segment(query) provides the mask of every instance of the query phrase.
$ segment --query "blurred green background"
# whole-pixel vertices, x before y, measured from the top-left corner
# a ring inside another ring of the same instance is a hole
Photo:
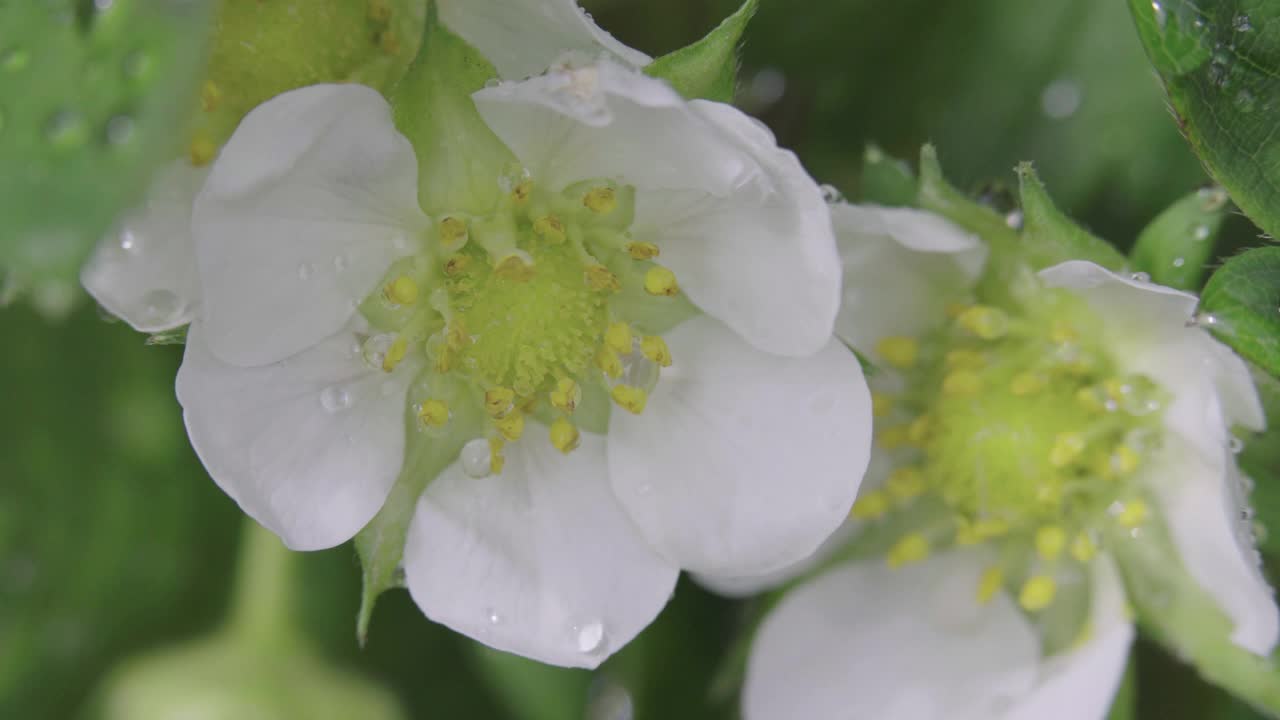
[[[763,0],[744,52],[738,104],[772,126],[783,144],[795,149],[815,175],[855,198],[863,147],[872,140],[894,155],[914,158],[922,141],[935,142],[951,181],[1006,208],[1014,163],[1032,159],[1061,208],[1124,248],[1151,216],[1207,179],[1176,130],[1123,3],[1115,0],[976,0],[960,3],[931,0]],[[214,629],[228,604],[241,515],[207,477],[187,444],[171,386],[182,348],[148,346],[124,324],[106,322],[87,299],[67,321],[51,322],[18,305],[0,314],[0,718],[85,718],[98,680],[123,658],[199,636]],[[597,673],[552,670],[489,652],[423,618],[402,591],[390,593],[380,603],[366,650],[353,641],[360,578],[354,552],[347,546],[298,558],[305,594],[299,622],[334,662],[392,689],[413,718],[692,718],[735,718],[734,698],[711,693],[712,680],[751,607],[714,598],[686,581],[656,624]],[[585,3],[599,23],[629,44],[657,55],[697,39],[735,8],[733,0],[597,0]],[[1175,661],[1143,646],[1139,661],[1140,717],[1153,719],[1253,717],[1199,682]],[[1225,228],[1224,249],[1251,243],[1257,229],[1238,216]]]

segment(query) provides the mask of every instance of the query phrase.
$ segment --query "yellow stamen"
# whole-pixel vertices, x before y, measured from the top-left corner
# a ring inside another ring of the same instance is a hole
[[[577,428],[565,418],[561,417],[551,423],[549,434],[551,443],[560,451],[567,454],[578,447],[580,443],[580,434]]]
[[[400,335],[395,339],[387,350],[383,358],[382,369],[386,372],[391,372],[402,362],[406,355],[408,348],[408,340],[406,336]]]
[[[888,552],[886,559],[888,566],[895,569],[911,563],[919,562],[927,558],[931,552],[928,540],[922,534],[914,533],[905,536],[892,546]]]
[[[853,518],[865,520],[870,519],[877,519],[884,516],[888,512],[890,505],[889,500],[885,493],[879,490],[873,490],[864,494],[855,501],[850,513]]]
[[[450,216],[442,219],[439,224],[438,235],[441,246],[449,250],[457,250],[467,243],[468,235],[468,229],[464,220]]]
[[[660,250],[657,245],[649,242],[630,242],[625,247],[631,258],[638,261],[650,260],[659,256]]]
[[[1050,464],[1056,468],[1063,468],[1075,461],[1086,448],[1086,440],[1080,433],[1068,432],[1057,435],[1049,455]]]
[[[633,337],[630,326],[624,322],[612,322],[607,328],[604,336],[605,344],[611,349],[620,354],[625,354],[632,351]]]
[[[618,277],[604,265],[596,263],[586,266],[585,273],[587,285],[594,291],[609,292],[617,292],[621,290],[621,283]]]
[[[533,180],[523,180],[514,187],[511,194],[513,201],[518,205],[524,205],[528,200],[531,194],[533,187]]]
[[[1116,517],[1118,522],[1122,525],[1129,528],[1136,528],[1144,523],[1148,515],[1148,508],[1145,502],[1140,499],[1135,499],[1125,503]]]
[[[220,87],[213,80],[206,80],[201,89],[201,103],[203,112],[211,112],[217,109],[220,103],[222,95]]]
[[[583,198],[583,205],[596,214],[606,215],[614,211],[617,206],[617,202],[616,191],[610,187],[599,187],[593,189],[585,194]]]
[[[667,268],[660,266],[654,266],[647,271],[644,280],[644,288],[647,293],[657,296],[675,296],[680,291],[675,274]]]
[[[1004,575],[1003,570],[999,567],[993,566],[985,570],[980,577],[977,592],[977,598],[979,603],[984,605],[990,602],[1002,587],[1004,582]]]
[[[1010,391],[1016,396],[1025,396],[1035,394],[1044,388],[1046,384],[1045,378],[1038,374],[1031,372],[1023,372],[1015,376],[1010,384]]]
[[[205,132],[197,131],[195,135],[190,142],[188,149],[188,157],[192,165],[199,167],[209,164],[217,154],[217,147],[211,138]]]
[[[419,409],[418,414],[419,419],[426,424],[432,427],[442,427],[449,421],[450,413],[448,406],[444,401],[433,399],[428,399],[422,403]]]
[[[1090,537],[1084,533],[1078,533],[1072,541],[1071,548],[1071,554],[1074,559],[1081,563],[1086,563],[1092,559],[1096,554],[1096,546]]]
[[[538,218],[534,221],[532,226],[535,234],[554,244],[563,243],[566,238],[565,229],[562,221],[556,215],[549,215]]]
[[[492,474],[500,474],[505,464],[505,457],[502,451],[505,443],[503,439],[499,437],[489,437],[490,459],[490,470]]]
[[[966,330],[984,340],[992,340],[1000,338],[1007,334],[1010,322],[1007,313],[997,308],[979,305],[968,308],[957,317],[958,324]]]
[[[889,336],[880,339],[876,345],[876,351],[888,364],[901,369],[911,368],[917,360],[919,347],[915,339],[902,336]]]
[[[873,417],[883,417],[891,411],[894,404],[894,400],[891,396],[881,393],[873,393],[871,394],[872,400]]]
[[[668,345],[662,337],[658,336],[644,336],[641,341],[641,350],[642,354],[660,367],[667,367],[671,366],[673,361]]]
[[[557,381],[557,387],[548,394],[549,400],[553,407],[567,414],[571,414],[576,408],[581,399],[581,390],[577,382],[568,378],[562,378]]]
[[[394,304],[403,306],[415,304],[419,295],[419,287],[413,279],[405,275],[401,275],[396,278],[385,287],[383,294]]]
[[[623,367],[617,353],[607,347],[601,347],[597,353],[595,360],[598,367],[609,377],[615,379],[620,377],[623,372]]]
[[[533,278],[536,271],[529,259],[521,254],[511,254],[500,260],[494,267],[494,274],[516,282],[526,282]]]
[[[642,413],[647,403],[647,394],[644,389],[627,385],[616,385],[611,390],[611,397],[616,403],[633,414],[638,414]]]
[[[965,546],[977,544],[986,540],[1002,536],[1009,532],[1009,526],[1007,522],[1001,519],[993,518],[971,521],[963,517],[956,517],[956,535],[955,542],[959,545]]]
[[[1122,476],[1128,475],[1135,471],[1140,463],[1140,456],[1133,448],[1125,444],[1121,444],[1115,448],[1110,457],[1110,466],[1113,471]]]
[[[447,276],[455,276],[465,271],[471,263],[471,257],[461,254],[452,254],[446,261],[444,265],[444,271]]]
[[[942,389],[945,394],[959,396],[977,394],[982,388],[982,378],[974,372],[966,370],[957,370],[947,375],[944,379]]]
[[[905,502],[917,498],[925,492],[925,479],[923,473],[915,467],[902,467],[894,471],[890,476],[887,482],[887,487],[891,494],[900,502]]]
[[[525,425],[524,414],[517,409],[512,411],[505,416],[495,421],[495,426],[505,439],[509,441],[516,441],[522,436]]]
[[[1028,579],[1021,589],[1019,596],[1019,603],[1025,609],[1032,612],[1042,610],[1051,604],[1056,594],[1056,583],[1053,578],[1045,575],[1037,575]]]
[[[489,388],[485,393],[484,402],[486,412],[493,418],[502,418],[512,411],[516,395],[513,389],[503,387]]]
[[[1067,537],[1065,530],[1058,525],[1048,525],[1038,529],[1035,536],[1035,546],[1040,557],[1047,561],[1052,561],[1059,557],[1066,545]]]

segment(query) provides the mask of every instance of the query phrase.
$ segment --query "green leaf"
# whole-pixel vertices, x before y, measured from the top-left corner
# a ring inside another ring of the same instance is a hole
[[[6,268],[13,279],[30,286],[71,285],[84,258],[122,210],[141,198],[153,167],[176,153],[203,66],[213,4],[207,0],[159,3],[142,0],[119,0],[98,11],[92,2],[57,0],[49,2],[0,2],[0,218],[0,269]],[[68,308],[74,293],[63,293]]]
[[[746,0],[739,9],[703,38],[690,45],[658,58],[644,69],[645,74],[665,80],[687,99],[705,99],[728,103],[733,101],[736,83],[738,47],[748,24],[758,8],[758,0]]]
[[[1160,74],[1171,105],[1184,135],[1213,177],[1229,191],[1233,199],[1250,218],[1273,237],[1280,233],[1280,139],[1275,133],[1276,100],[1280,93],[1280,5],[1264,0],[1180,0],[1129,0],[1129,6],[1150,60]]]
[[[887,206],[909,206],[914,204],[918,191],[919,182],[905,162],[887,155],[878,146],[871,144],[865,149],[862,169],[860,195],[862,201]]]
[[[1034,268],[1038,270],[1068,260],[1089,260],[1109,269],[1118,270],[1125,266],[1125,258],[1110,244],[1086,231],[1060,211],[1054,204],[1030,163],[1020,163],[1016,170],[1019,177],[1023,216],[1022,241]]]
[[[1198,290],[1203,279],[1206,264],[1211,260],[1216,239],[1228,208],[1226,192],[1220,188],[1204,188],[1183,198],[1159,215],[1143,230],[1130,254],[1131,265],[1136,270],[1148,273],[1155,282],[1175,288],[1192,291]]]
[[[1201,297],[1202,324],[1242,356],[1274,375],[1280,376],[1280,247],[1254,248],[1230,259],[1208,280]]]
[[[1273,555],[1280,554],[1280,381],[1255,366],[1250,369],[1267,421],[1267,430],[1246,442],[1243,451],[1238,458],[1239,467],[1255,484],[1248,500],[1253,509],[1255,518],[1255,532],[1262,552]]]

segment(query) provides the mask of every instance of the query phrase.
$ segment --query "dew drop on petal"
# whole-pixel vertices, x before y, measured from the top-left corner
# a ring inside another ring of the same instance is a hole
[[[584,654],[592,654],[602,649],[605,644],[605,633],[603,624],[596,619],[573,627],[574,636],[577,650]]]
[[[175,293],[169,290],[160,289],[149,292],[141,299],[143,316],[149,323],[158,324],[163,324],[175,319],[181,310],[181,301]]]
[[[1136,272],[1131,274],[1131,279],[1135,281],[1145,283],[1150,281],[1150,274],[1143,272]]]
[[[500,625],[503,619],[494,607],[487,607],[484,611],[484,616],[490,625]]]
[[[823,198],[827,203],[836,203],[844,201],[844,196],[838,189],[831,185],[827,184],[821,184],[820,188]]]
[[[320,401],[321,405],[327,412],[334,413],[347,409],[351,403],[350,394],[345,390],[336,386],[325,387],[320,394]]]
[[[1234,454],[1238,454],[1242,452],[1244,448],[1244,441],[1236,436],[1232,435],[1229,439],[1229,449]]]
[[[469,477],[477,479],[488,477],[491,473],[491,453],[489,442],[483,438],[476,438],[466,443],[462,448],[459,459],[463,472]]]

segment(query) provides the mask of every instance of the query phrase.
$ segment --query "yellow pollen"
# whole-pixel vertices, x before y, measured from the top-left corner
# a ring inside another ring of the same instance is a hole
[[[888,491],[900,502],[906,502],[916,498],[923,494],[925,490],[925,479],[923,473],[915,467],[903,467],[894,471],[890,476],[887,482]]]
[[[1125,503],[1116,517],[1117,521],[1123,526],[1129,528],[1136,528],[1144,523],[1148,514],[1148,508],[1145,502],[1140,499],[1135,499]]]
[[[1072,541],[1070,551],[1073,558],[1081,563],[1088,563],[1096,554],[1096,547],[1094,543],[1086,533],[1078,533]]]
[[[908,440],[913,444],[917,446],[923,446],[929,435],[932,425],[932,418],[928,415],[922,415],[913,421],[908,425]]]
[[[888,512],[890,505],[889,500],[885,493],[879,490],[872,490],[857,499],[854,503],[850,513],[853,518],[862,520],[871,519],[877,519],[884,516]]]
[[[959,349],[948,352],[945,357],[945,362],[949,368],[957,369],[961,368],[968,369],[979,369],[985,366],[986,362],[986,358],[984,354],[976,351]]]
[[[417,301],[419,294],[419,287],[413,279],[402,274],[388,284],[384,290],[385,296],[393,303],[397,305],[412,305]]]
[[[981,305],[968,308],[957,317],[957,322],[961,327],[980,338],[986,340],[992,340],[1002,338],[1008,332],[1010,320],[1007,314],[999,309]]]
[[[919,347],[915,339],[902,336],[888,336],[879,340],[876,345],[876,352],[892,366],[902,369],[907,369],[913,366],[917,359]]]
[[[597,366],[609,377],[615,379],[621,377],[623,371],[623,367],[617,353],[607,347],[601,347],[595,358]]]
[[[188,156],[192,165],[199,167],[209,164],[217,154],[217,147],[212,140],[206,133],[197,131],[190,143],[188,149]]]
[[[1134,449],[1126,444],[1121,444],[1115,448],[1110,457],[1110,466],[1113,471],[1122,476],[1128,475],[1135,471],[1140,463],[1140,457]]]
[[[523,180],[514,187],[511,194],[513,201],[518,205],[524,205],[528,200],[531,194],[533,187],[533,180]]]
[[[1030,372],[1024,372],[1015,376],[1010,384],[1010,391],[1016,396],[1025,396],[1035,394],[1044,388],[1046,384],[1044,377],[1038,374]]]
[[[438,234],[441,245],[450,250],[456,250],[466,244],[468,237],[468,231],[466,223],[461,219],[450,216],[442,219],[439,224]]]
[[[876,442],[883,450],[892,450],[907,445],[909,441],[908,429],[907,426],[898,425],[885,428],[876,434]]]
[[[895,569],[908,564],[919,562],[927,558],[930,553],[930,546],[928,540],[922,535],[918,533],[913,533],[905,536],[892,546],[887,554],[886,560],[889,567]]]
[[[617,292],[621,290],[621,283],[618,277],[604,265],[596,263],[586,266],[585,273],[587,285],[594,291],[605,292]]]
[[[524,414],[517,409],[512,411],[505,416],[495,422],[495,426],[505,439],[509,441],[516,441],[522,436],[525,425]]]
[[[615,385],[611,391],[611,397],[616,403],[633,414],[638,414],[642,413],[647,403],[647,393],[642,388],[626,385]]]
[[[523,256],[516,254],[512,254],[505,257],[494,266],[493,273],[499,276],[517,282],[526,282],[533,278],[535,271],[534,266]]]
[[[1078,433],[1068,432],[1057,435],[1049,454],[1049,460],[1051,465],[1056,468],[1063,468],[1074,462],[1086,448],[1086,442],[1084,436]]]
[[[990,602],[1003,585],[1004,581],[1004,575],[1003,570],[999,567],[993,566],[985,570],[980,577],[977,592],[977,598],[979,603],[984,605]]]
[[[886,415],[891,411],[894,404],[894,400],[891,396],[881,393],[871,393],[872,401],[873,417],[882,417]]]
[[[454,254],[447,259],[444,265],[444,271],[447,276],[455,276],[466,270],[471,262],[471,257],[461,254]]]
[[[607,346],[611,349],[620,354],[624,354],[629,353],[632,349],[633,336],[630,326],[624,322],[613,322],[606,328],[604,339]]]
[[[629,242],[625,248],[631,258],[638,261],[650,260],[659,256],[660,251],[657,245],[649,242]]]
[[[669,297],[674,296],[680,291],[675,274],[670,269],[660,266],[654,266],[647,271],[644,280],[644,290],[651,295]]]
[[[616,191],[610,187],[601,187],[593,189],[585,194],[583,198],[583,205],[593,212],[602,215],[606,215],[614,211],[617,206],[617,202]]]
[[[1053,578],[1045,575],[1037,575],[1028,579],[1021,589],[1019,596],[1019,603],[1025,609],[1032,612],[1042,610],[1051,604],[1056,594],[1056,583]]]
[[[977,374],[968,370],[957,370],[947,375],[944,379],[942,387],[944,393],[950,395],[970,395],[978,393],[982,388],[982,378]]]
[[[402,362],[406,355],[408,348],[408,340],[406,336],[400,335],[395,339],[387,350],[383,358],[382,369],[386,372],[391,372]]]
[[[485,410],[492,418],[502,418],[512,411],[516,395],[513,389],[502,387],[494,387],[486,391],[484,399]]]
[[[499,437],[489,438],[490,460],[490,471],[494,474],[500,474],[505,464],[505,457],[503,453],[504,444],[504,440]]]
[[[1002,519],[994,518],[971,521],[963,517],[959,517],[955,519],[957,524],[956,543],[963,546],[973,545],[992,538],[1003,536],[1009,532],[1009,524]]]
[[[571,414],[576,408],[581,399],[581,390],[577,382],[568,378],[562,378],[557,381],[557,387],[548,394],[549,400],[553,407],[567,414]]]
[[[423,402],[420,407],[418,413],[419,420],[432,427],[442,427],[447,423],[450,417],[450,412],[448,406],[444,401],[434,399],[430,399]]]
[[[550,441],[555,448],[566,454],[577,448],[580,443],[580,435],[577,428],[565,418],[559,417],[551,424],[549,433]]]
[[[540,237],[554,244],[563,243],[566,238],[564,225],[560,219],[554,215],[548,215],[539,218],[534,221],[532,226],[535,233]]]
[[[203,85],[201,89],[201,103],[203,112],[212,112],[218,108],[222,95],[220,87],[213,80],[207,80]]]
[[[641,351],[644,356],[656,364],[660,367],[671,367],[673,360],[668,345],[662,337],[658,336],[644,336],[641,341]]]
[[[1066,545],[1067,535],[1064,529],[1056,525],[1049,525],[1038,529],[1035,536],[1035,546],[1040,557],[1047,561],[1053,561],[1060,556]]]

